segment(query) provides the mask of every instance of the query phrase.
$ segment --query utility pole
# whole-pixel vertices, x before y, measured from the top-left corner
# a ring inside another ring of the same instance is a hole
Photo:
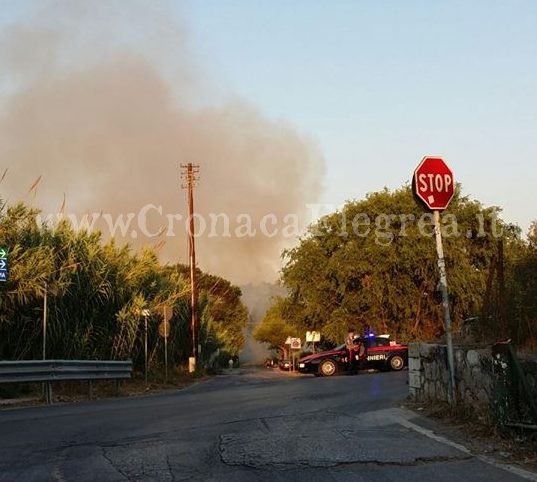
[[[198,180],[199,166],[189,163],[181,166],[182,189],[187,189],[187,197],[189,213],[188,244],[188,253],[190,273],[191,291],[191,324],[192,346],[192,352],[189,361],[189,373],[196,371],[196,363],[198,355],[197,339],[198,323],[198,298],[196,276],[195,238],[194,235],[194,199],[193,192],[195,184]]]

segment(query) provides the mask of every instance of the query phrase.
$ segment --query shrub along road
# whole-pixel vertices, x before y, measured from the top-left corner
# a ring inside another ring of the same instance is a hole
[[[255,369],[234,371],[180,391],[157,395],[28,408],[0,410],[0,481],[180,481],[184,480],[205,481],[295,481],[415,481],[420,480],[451,481],[469,480],[486,481],[537,480],[537,475],[513,467],[503,466],[473,455],[463,447],[444,438],[441,429],[432,422],[401,407],[407,393],[407,372],[362,374],[329,378],[291,377],[276,370]]]

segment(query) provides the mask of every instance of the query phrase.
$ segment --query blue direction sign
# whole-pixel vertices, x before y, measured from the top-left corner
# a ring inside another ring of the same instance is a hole
[[[9,269],[7,257],[7,252],[5,248],[0,248],[0,282],[4,282],[8,281],[8,275]]]

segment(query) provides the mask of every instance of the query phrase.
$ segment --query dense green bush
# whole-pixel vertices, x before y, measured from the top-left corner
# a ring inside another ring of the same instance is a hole
[[[119,246],[112,240],[104,243],[99,232],[75,231],[66,220],[53,225],[39,225],[36,220],[37,211],[20,204],[11,207],[4,206],[0,215],[0,245],[8,250],[10,272],[9,281],[0,285],[0,360],[40,359],[42,355],[42,329],[44,292],[48,292],[47,358],[82,359],[133,359],[137,368],[142,367],[144,358],[144,321],[141,311],[149,308],[148,331],[150,361],[156,365],[163,358],[158,354],[163,342],[158,332],[164,304],[174,308],[168,345],[171,363],[184,364],[191,351],[190,319],[190,288],[187,268],[181,265],[162,267],[151,248],[135,253],[127,246]],[[247,312],[240,300],[241,291],[222,278],[198,272],[200,291],[199,314],[202,364],[218,349],[235,356],[245,342],[242,333],[247,321]]]

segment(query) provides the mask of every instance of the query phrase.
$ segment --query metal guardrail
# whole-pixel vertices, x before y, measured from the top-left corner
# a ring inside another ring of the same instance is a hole
[[[89,381],[89,398],[92,398],[92,380],[119,380],[131,378],[132,369],[132,361],[105,361],[83,360],[25,360],[23,361],[0,361],[0,383],[45,382],[45,397],[48,403],[52,403],[52,389],[51,382],[56,381],[83,380]]]

